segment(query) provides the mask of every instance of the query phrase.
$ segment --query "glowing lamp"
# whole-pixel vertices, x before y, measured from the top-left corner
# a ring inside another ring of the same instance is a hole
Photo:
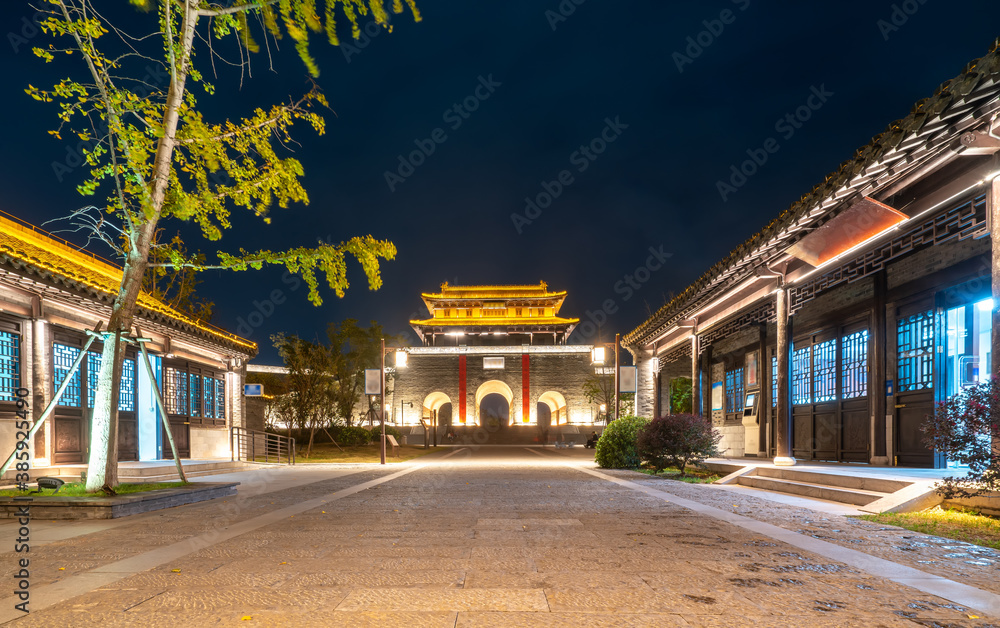
[[[402,368],[407,366],[408,354],[404,351],[395,351],[395,364],[397,368]]]
[[[605,347],[594,347],[592,351],[592,363],[597,364],[603,364],[605,361]]]

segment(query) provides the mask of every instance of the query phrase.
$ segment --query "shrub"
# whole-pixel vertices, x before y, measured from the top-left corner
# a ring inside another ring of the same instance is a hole
[[[946,497],[969,497],[1000,490],[1000,410],[1000,383],[993,379],[978,385],[967,388],[947,401],[938,404],[933,416],[928,416],[922,428],[925,444],[948,457],[951,461],[968,466],[968,473],[963,477],[944,477],[936,487],[938,492]]]
[[[402,433],[395,427],[387,425],[385,427],[385,433],[387,437],[390,435],[394,436],[397,442],[398,443],[402,444]],[[371,428],[370,433],[370,441],[373,442],[378,443],[381,438],[381,426],[376,426]]]
[[[344,426],[339,429],[337,434],[334,435],[339,445],[344,446],[356,446],[365,445],[371,442],[371,434],[368,429],[358,426]]]
[[[634,468],[639,466],[640,459],[636,449],[636,439],[640,430],[649,423],[649,419],[641,417],[628,416],[611,421],[604,430],[597,443],[595,459],[598,465],[603,468]]]
[[[638,435],[636,444],[640,458],[647,462],[658,472],[668,467],[676,467],[683,477],[687,464],[700,462],[706,458],[718,455],[717,445],[722,435],[715,434],[709,422],[702,418],[691,414],[674,414],[657,418],[645,426]]]

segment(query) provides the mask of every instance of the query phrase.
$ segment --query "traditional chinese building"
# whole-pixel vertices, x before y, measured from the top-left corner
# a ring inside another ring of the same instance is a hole
[[[804,459],[939,467],[949,462],[924,444],[920,426],[937,403],[998,373],[998,306],[1000,299],[1000,214],[1000,52],[995,47],[892,124],[804,196],[623,339],[639,365],[638,414],[648,415],[668,412],[671,386],[684,379],[694,383],[694,411],[712,419],[730,455],[772,457],[781,465]]]
[[[15,447],[15,393],[20,387],[28,390],[32,420],[37,419],[64,380],[87,340],[87,333],[100,321],[106,326],[122,275],[121,268],[34,227],[0,215],[0,445],[4,458]],[[160,387],[181,457],[199,459],[230,458],[229,427],[242,424],[244,363],[257,352],[256,344],[186,316],[144,292],[139,297],[134,321],[149,342],[155,381],[149,377],[134,347],[126,348],[119,402],[119,460],[154,460],[173,456],[156,410],[153,386]],[[90,348],[51,416],[31,444],[32,468],[63,463],[79,463],[87,461],[91,420],[102,346],[98,340]]]
[[[492,395],[502,409],[492,425],[498,427],[594,424],[601,411],[583,397],[583,382],[594,373],[589,346],[566,343],[579,319],[561,317],[559,313],[567,292],[553,292],[544,282],[534,285],[498,286],[451,286],[443,283],[440,292],[421,295],[431,317],[410,322],[423,344],[409,349],[408,366],[394,370],[391,416],[404,425],[416,425],[420,419],[436,416],[440,425],[476,427],[486,425],[483,405]]]

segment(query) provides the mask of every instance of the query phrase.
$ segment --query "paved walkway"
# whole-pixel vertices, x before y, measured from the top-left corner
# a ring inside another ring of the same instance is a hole
[[[237,497],[108,522],[31,523],[30,615],[14,611],[15,598],[0,599],[0,620],[19,626],[415,626],[838,626],[1000,626],[1000,597],[995,590],[998,553],[847,519],[839,515],[707,486],[692,486],[629,472],[595,470],[588,451],[499,448],[459,448],[400,464],[300,467],[257,472]],[[15,525],[0,524],[0,570],[8,583],[16,583]],[[952,547],[952,559],[940,554],[940,546]],[[903,542],[910,550],[887,551]]]

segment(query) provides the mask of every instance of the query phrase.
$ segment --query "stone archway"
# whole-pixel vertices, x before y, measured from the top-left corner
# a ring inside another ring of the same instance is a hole
[[[425,398],[421,415],[424,419],[431,417],[435,411],[440,415],[442,410],[446,411],[450,420],[451,398],[446,394],[440,391],[436,391],[431,393]]]
[[[549,409],[551,425],[560,425],[568,422],[568,409],[565,397],[560,393],[556,391],[546,391],[538,397],[538,404],[544,404]]]
[[[507,421],[505,425],[510,425],[512,421],[512,414],[514,406],[514,394],[510,387],[504,382],[497,380],[491,380],[482,384],[477,390],[475,396],[475,416],[477,424],[482,425],[481,409],[481,405],[485,397],[492,394],[500,395],[507,403]]]

